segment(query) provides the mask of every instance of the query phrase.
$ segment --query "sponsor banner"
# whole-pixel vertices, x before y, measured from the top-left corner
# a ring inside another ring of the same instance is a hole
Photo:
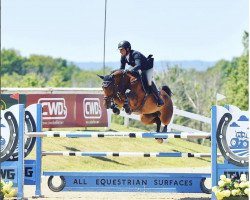
[[[42,108],[43,126],[45,128],[49,128],[70,127],[75,127],[75,103],[76,95],[70,94],[72,95],[62,94],[28,94],[26,98],[27,98],[26,106],[30,106],[29,105],[38,103],[42,104]]]
[[[84,94],[80,95],[77,95],[76,104],[78,109],[76,111],[76,121],[79,126],[90,127],[94,127],[98,126],[103,127],[108,126],[108,122],[107,111],[104,107],[103,104],[103,95],[99,94]]]
[[[26,98],[27,98],[26,106],[36,103],[41,103],[43,108],[43,127],[46,128],[76,127],[102,127],[108,125],[107,120],[107,110],[103,106],[103,95],[87,94],[77,94],[79,95],[71,94],[28,94]]]

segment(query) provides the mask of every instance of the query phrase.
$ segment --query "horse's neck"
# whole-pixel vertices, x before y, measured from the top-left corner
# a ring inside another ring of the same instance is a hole
[[[122,95],[125,95],[126,90],[129,89],[130,89],[130,81],[128,77],[124,76],[121,77],[123,78],[120,78],[118,86],[120,91]]]
[[[130,81],[131,86],[132,98],[130,98],[130,104],[132,109],[135,110],[136,110],[141,107],[143,103],[145,98],[146,98],[146,94],[143,88],[142,84],[141,79],[137,77],[138,78],[131,78]]]

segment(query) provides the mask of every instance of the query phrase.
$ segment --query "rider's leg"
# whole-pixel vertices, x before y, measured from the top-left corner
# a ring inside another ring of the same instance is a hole
[[[157,88],[155,84],[154,83],[153,81],[150,88],[151,88],[151,91],[155,98],[157,102],[157,106],[159,107],[163,105],[164,105],[164,103],[162,99],[160,98],[158,89]]]
[[[150,89],[150,91],[154,96],[157,102],[157,104],[159,107],[163,105],[164,105],[164,103],[161,98],[160,99],[159,93],[156,86],[152,80],[153,78],[153,68],[152,68],[146,71],[147,78],[148,84],[148,85]]]
[[[150,89],[150,85],[149,87],[147,76],[147,71],[142,71],[141,77],[142,81],[142,83],[144,90],[147,94],[150,94],[151,90]]]

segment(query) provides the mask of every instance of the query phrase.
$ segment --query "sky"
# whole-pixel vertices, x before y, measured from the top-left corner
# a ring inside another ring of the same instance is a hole
[[[230,60],[234,57],[241,55],[243,51],[242,38],[244,30],[249,30],[249,9],[248,0],[128,0],[107,0],[106,42],[105,61],[120,61],[120,54],[116,47],[121,40],[127,40],[131,42],[132,48],[141,52],[146,55],[153,54],[156,60],[193,60],[216,61],[222,59]],[[104,40],[104,32],[105,0],[1,0],[1,48],[9,49],[12,48],[18,50],[22,56],[28,56],[32,54],[37,54],[55,57],[60,57],[70,61],[81,62],[103,62]]]

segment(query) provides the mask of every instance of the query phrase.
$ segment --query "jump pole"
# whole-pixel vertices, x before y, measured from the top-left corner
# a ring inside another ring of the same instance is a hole
[[[59,137],[66,138],[64,137],[71,138],[167,138],[165,139],[172,138],[192,139],[205,138],[210,138],[211,134],[209,133],[197,133],[199,134],[192,132],[169,132],[165,133],[149,132],[100,132],[80,131],[74,131],[76,132],[70,131],[47,131],[43,132],[32,132],[26,133],[26,136],[31,137]]]
[[[211,157],[211,153],[192,153],[172,152],[152,152],[148,153],[142,152],[84,152],[64,151],[43,151],[42,154],[42,156],[71,156],[90,157],[167,157],[176,157],[194,158],[192,157],[201,158],[209,158]],[[222,155],[217,155],[220,156]]]

